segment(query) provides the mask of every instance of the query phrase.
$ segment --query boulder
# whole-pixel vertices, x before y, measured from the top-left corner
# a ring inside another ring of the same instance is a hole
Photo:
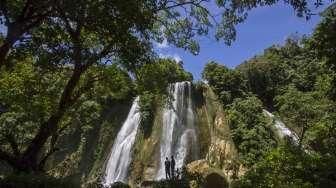
[[[203,159],[204,160],[200,160],[189,163],[186,168],[187,172],[193,179],[191,182],[193,184],[198,183],[196,184],[200,184],[204,185],[201,187],[218,188],[225,188],[229,185],[226,177],[224,173],[219,169],[213,168],[209,165],[208,161]],[[194,186],[194,185],[190,187],[197,187],[199,186]]]
[[[228,188],[229,186],[228,182],[227,182],[226,178],[219,174],[215,172],[211,172],[213,173],[208,174],[205,179],[204,182],[203,187],[206,188]]]
[[[210,167],[207,160],[201,159],[203,160],[199,160],[191,162],[192,163],[187,164],[186,169],[189,175],[190,174],[203,174],[208,172],[210,168]]]

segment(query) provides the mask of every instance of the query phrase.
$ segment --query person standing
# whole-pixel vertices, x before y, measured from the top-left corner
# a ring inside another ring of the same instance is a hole
[[[177,168],[176,173],[176,179],[179,180],[181,176],[181,168]]]
[[[166,159],[164,163],[165,165],[166,179],[170,179],[170,167],[171,165],[169,160],[167,156]]]
[[[175,171],[175,162],[173,154],[171,157],[170,168],[171,166],[171,177],[174,178],[175,176],[174,177]]]

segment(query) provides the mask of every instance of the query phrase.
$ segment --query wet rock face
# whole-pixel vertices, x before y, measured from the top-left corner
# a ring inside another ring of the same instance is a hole
[[[188,173],[202,176],[202,182],[212,172],[219,174],[229,182],[244,173],[238,161],[238,154],[234,144],[231,138],[231,133],[227,122],[225,113],[221,104],[208,86],[203,86],[206,88],[201,91],[192,90],[193,93],[198,95],[198,98],[189,97],[184,103],[188,102],[194,104],[195,128],[195,132],[188,132],[189,128],[178,130],[183,130],[185,134],[179,134],[175,140],[180,140],[184,135],[186,142],[179,142],[186,147],[182,147],[184,152],[177,153],[185,153],[184,161],[188,162],[193,161],[187,165]],[[164,106],[160,106],[155,114],[153,130],[150,137],[138,139],[135,145],[133,161],[133,165],[131,165],[130,174],[131,174],[129,184],[132,185],[139,185],[143,182],[155,182],[159,166],[164,164],[160,161],[161,155],[160,146],[163,129],[163,125],[165,120],[164,115]],[[199,157],[195,157],[192,147],[188,147],[193,145],[192,140],[197,140],[200,153]],[[193,160],[201,158],[203,160]],[[174,146],[180,145],[176,143]],[[188,183],[192,187],[191,182]],[[201,103],[199,98],[202,98]],[[186,92],[181,93],[188,94]]]
[[[156,168],[154,167],[147,167],[144,171],[144,179],[147,180],[153,180],[155,176],[156,172]]]
[[[229,182],[238,177],[243,173],[241,166],[238,161],[238,153],[233,141],[231,137],[231,131],[227,121],[225,113],[223,107],[215,95],[208,86],[203,92],[204,103],[206,118],[208,123],[208,127],[210,130],[210,134],[211,135],[207,136],[211,138],[208,144],[208,149],[204,157],[210,167],[221,171],[225,176]],[[203,123],[201,126],[205,126]],[[201,131],[200,134],[204,134]],[[199,136],[202,137],[202,135]]]
[[[200,160],[194,161],[190,163],[186,166],[187,170],[188,173],[191,174],[195,174],[199,173],[200,174],[204,174],[208,172],[210,168],[210,167],[207,160],[201,159],[203,160]]]
[[[228,141],[217,138],[216,138],[210,146],[209,148],[209,152],[207,158],[207,159],[210,163],[211,164],[218,167],[223,167],[226,162],[227,161],[232,159],[233,158],[234,146],[229,142]]]
[[[211,166],[221,169],[230,181],[231,180],[238,176],[239,172],[239,165],[235,158],[235,150],[234,146],[231,142],[224,140],[218,139],[217,137],[211,145],[209,149],[209,152],[207,156],[207,159]]]

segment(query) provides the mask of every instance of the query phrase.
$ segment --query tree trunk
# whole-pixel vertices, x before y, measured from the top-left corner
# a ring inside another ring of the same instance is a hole
[[[12,46],[12,44],[9,44],[11,43],[5,41],[5,43],[1,45],[0,50],[0,68],[5,65],[5,60],[7,55],[9,51]]]
[[[23,27],[19,24],[21,23],[14,23],[9,26],[8,27],[7,36],[3,44],[1,45],[0,50],[0,68],[6,64],[6,57],[13,46],[19,39],[23,33],[20,28]]]
[[[43,161],[45,157],[42,156],[42,152],[44,148],[47,141],[52,135],[57,134],[58,129],[58,125],[63,116],[68,108],[73,105],[76,99],[73,96],[74,91],[80,80],[81,75],[86,71],[91,64],[82,65],[82,62],[80,36],[80,28],[75,32],[71,33],[74,45],[74,53],[73,55],[74,69],[71,76],[63,90],[57,109],[55,111],[45,123],[41,124],[37,133],[25,151],[19,156],[15,156],[5,155],[1,156],[1,150],[0,153],[0,158],[6,161],[14,168],[19,171],[32,172],[37,172],[43,170]],[[0,59],[0,67],[5,64],[5,59],[8,52],[14,43],[18,40],[22,33],[20,31],[19,27],[10,27],[8,31],[8,44],[1,46]]]
[[[21,167],[23,171],[38,171],[41,169],[39,160],[41,152],[45,145],[49,137],[53,135],[58,129],[58,124],[61,119],[69,106],[71,106],[73,102],[72,99],[72,94],[80,79],[80,77],[85,70],[80,66],[75,66],[74,71],[66,86],[63,91],[59,104],[57,111],[41,126],[37,134],[32,141],[26,150],[23,154],[19,162]]]

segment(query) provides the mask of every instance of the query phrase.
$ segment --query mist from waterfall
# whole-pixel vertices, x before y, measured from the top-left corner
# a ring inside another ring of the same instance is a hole
[[[134,144],[139,124],[140,124],[139,98],[138,96],[134,101],[131,108],[129,112],[126,120],[122,126],[114,142],[107,164],[105,172],[105,176],[102,184],[106,187],[110,185],[115,182],[121,181],[122,182],[127,182],[128,168],[132,159],[131,158],[131,150]]]
[[[159,180],[165,178],[165,169],[164,162],[166,157],[170,158],[173,154],[176,162],[175,169],[180,168],[184,165],[187,159],[197,159],[199,151],[197,143],[197,136],[195,126],[195,116],[193,110],[191,91],[192,91],[190,82],[176,82],[178,83],[171,84],[168,88],[169,95],[172,97],[172,101],[168,102],[165,107],[163,113],[163,119],[162,134],[160,144],[160,159],[159,168],[157,172],[156,179]]]
[[[296,134],[296,133],[292,131],[288,128],[287,128],[283,122],[276,118],[275,117],[273,114],[264,109],[263,112],[269,117],[273,120],[274,120],[274,125],[278,132],[280,137],[282,138],[286,137],[286,136],[290,138],[296,143],[300,142],[299,141],[299,137]]]

